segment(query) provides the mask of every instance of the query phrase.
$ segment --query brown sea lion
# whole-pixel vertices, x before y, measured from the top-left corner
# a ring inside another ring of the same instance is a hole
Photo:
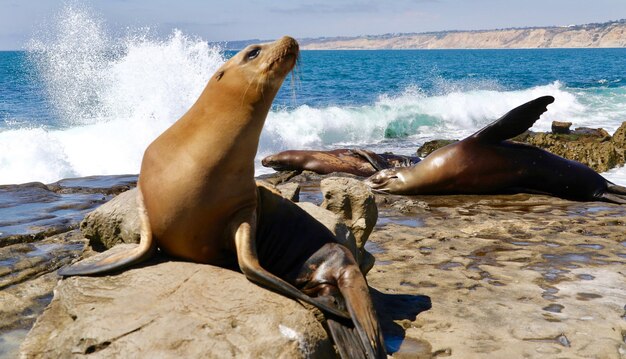
[[[259,196],[254,177],[254,161],[262,128],[271,104],[285,77],[295,65],[299,51],[298,43],[288,36],[273,43],[249,46],[226,62],[210,80],[195,104],[176,122],[149,145],[144,154],[138,184],[138,204],[141,222],[141,243],[131,251],[110,256],[94,263],[82,262],[60,270],[59,274],[64,276],[96,274],[121,269],[149,258],[158,248],[167,255],[199,263],[228,266],[235,260],[247,278],[287,296],[312,304],[340,321],[353,318],[359,343],[335,337],[338,346],[348,346],[347,352],[376,353],[376,358],[385,355],[376,318],[371,309],[369,299],[350,295],[352,290],[367,291],[362,274],[357,279],[354,272],[347,267],[345,274],[340,266],[351,261],[331,261],[327,262],[338,267],[322,267],[315,272],[311,285],[323,287],[326,278],[337,278],[339,290],[349,302],[346,306],[349,313],[324,298],[325,290],[304,290],[322,297],[312,298],[261,265],[257,247]],[[298,251],[280,254],[276,260],[289,260],[291,256],[301,257]],[[341,250],[333,249],[322,252],[331,255],[340,255]],[[267,248],[271,248],[272,238],[261,237],[267,244]],[[269,260],[264,263],[279,265]]]
[[[381,171],[367,179],[366,183],[376,190],[394,194],[416,195],[421,194],[459,194],[514,193],[521,192],[545,194],[572,200],[602,200],[621,204],[626,203],[626,188],[613,184],[588,167],[578,162],[563,158],[533,146],[506,141],[528,130],[554,100],[552,96],[545,96],[526,103],[512,110],[496,121],[461,141],[436,150],[415,166],[398,169],[388,169]]]
[[[303,150],[291,150],[285,151],[265,157],[262,161],[262,165],[266,167],[270,167],[277,171],[298,170],[307,170],[322,174],[327,174],[335,172],[340,172],[349,173],[363,177],[370,176],[378,171],[388,168],[395,167],[405,167],[413,165],[419,162],[420,158],[416,157],[397,155],[387,153],[379,154],[363,149],[338,149],[329,151]]]

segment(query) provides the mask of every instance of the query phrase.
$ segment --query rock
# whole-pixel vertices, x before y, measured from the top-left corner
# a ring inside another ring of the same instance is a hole
[[[623,122],[621,126],[617,129],[612,138],[611,141],[617,148],[622,149],[626,149],[626,122]]]
[[[0,289],[12,287],[32,278],[37,277],[43,274],[55,271],[64,265],[68,264],[82,253],[86,244],[84,239],[77,230],[75,230],[47,238],[35,243],[28,243],[16,244],[0,248]]]
[[[596,137],[601,141],[605,141],[610,140],[611,137],[609,133],[605,130],[601,128],[593,129],[595,128],[582,127],[578,127],[571,133],[578,136]]]
[[[615,146],[616,152],[618,153],[620,160],[620,164],[624,164],[626,161],[626,122],[623,122],[622,124],[616,131],[611,139],[611,143]]]
[[[298,202],[299,200],[300,186],[298,183],[283,183],[285,184],[280,184],[276,186],[276,187],[282,195],[284,197],[292,201],[293,202]]]
[[[623,337],[626,332],[626,285],[624,236],[626,207],[599,202],[576,202],[539,195],[518,194],[514,195],[476,195],[416,196],[421,200],[426,201],[432,210],[418,212],[422,225],[411,227],[393,221],[402,215],[392,203],[381,203],[379,210],[388,221],[384,226],[378,226],[368,241],[378,245],[377,263],[368,275],[368,283],[383,294],[374,296],[375,304],[382,302],[384,310],[378,310],[383,330],[387,338],[419,339],[430,344],[433,358],[598,358],[623,359],[626,347]],[[426,306],[415,315],[423,297],[432,299],[432,307]],[[394,322],[387,322],[385,315],[393,316]],[[414,200],[412,204],[418,210],[419,204]]]
[[[320,188],[324,197],[321,207],[339,215],[343,221],[354,235],[356,240],[357,254],[356,258],[364,274],[371,269],[370,263],[373,266],[373,257],[364,248],[365,244],[375,225],[378,218],[378,210],[376,204],[375,198],[370,188],[361,181],[356,179],[340,177],[324,178],[320,183]]]
[[[136,201],[137,193],[137,187],[120,194],[111,200],[87,215],[80,225],[81,231],[85,237],[89,239],[91,247],[99,251],[111,248],[117,244],[124,243],[139,243],[140,238],[139,234],[140,224]]]
[[[16,185],[0,185],[0,247],[21,243],[35,242],[54,235],[76,229],[87,212],[106,202],[111,197],[100,193],[74,191],[70,195],[62,192],[56,192],[48,186],[38,182],[33,182]]]
[[[314,314],[295,301],[262,288],[250,282],[240,273],[212,266],[182,262],[163,262],[123,272],[119,275],[99,277],[73,277],[62,281],[56,289],[53,301],[38,320],[21,347],[20,356],[30,358],[71,357],[86,355],[101,358],[119,357],[222,358],[328,358],[336,355],[326,333]]]
[[[35,243],[25,243],[15,244],[0,248],[0,358],[16,357],[19,344],[24,338],[38,316],[48,304],[52,298],[52,292],[59,278],[55,271],[62,266],[71,262],[73,258],[80,256],[87,242],[77,229],[69,232],[53,236]]]
[[[612,142],[608,141],[601,129],[593,131],[579,128],[567,135],[563,135],[547,133],[531,133],[524,142],[538,147],[565,158],[583,163],[598,172],[604,172],[610,169],[623,164],[624,160]]]
[[[294,177],[299,175],[303,171],[281,171],[279,172],[271,173],[258,176],[257,179],[270,184],[274,186],[284,183],[290,180]]]
[[[565,122],[553,121],[551,127],[552,133],[559,134],[569,134],[570,132],[570,128],[572,124],[571,122]]]
[[[438,149],[453,143],[458,142],[458,140],[449,140],[439,139],[435,140],[429,141],[420,146],[416,152],[417,156],[423,158],[427,156],[431,153]]]

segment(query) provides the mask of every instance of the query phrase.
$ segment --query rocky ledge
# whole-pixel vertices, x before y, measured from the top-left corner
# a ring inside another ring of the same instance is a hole
[[[21,356],[31,358],[62,357],[76,355],[151,357],[156,356],[176,357],[267,358],[326,358],[335,356],[335,351],[322,325],[318,311],[251,283],[239,272],[206,265],[179,262],[158,256],[152,263],[113,275],[94,277],[78,277],[62,280],[56,288],[52,302],[38,319],[21,348]],[[299,205],[335,233],[339,242],[350,248],[366,273],[373,265],[374,259],[363,247],[376,222],[377,210],[373,195],[367,186],[357,180],[348,178],[327,178],[322,185],[325,199],[322,208],[306,202]],[[136,207],[136,188],[119,195],[87,216],[80,226],[92,248],[111,249],[88,259],[95,258],[126,250],[138,241],[139,224]],[[294,185],[280,186],[293,198]]]
[[[63,280],[55,290],[55,297],[38,321],[21,347],[21,356],[29,358],[55,358],[88,355],[92,357],[163,357],[192,358],[209,357],[232,358],[325,358],[334,356],[333,347],[320,322],[297,302],[273,293],[251,283],[240,273],[218,267],[171,261],[167,261],[129,270],[116,275],[101,277],[75,277]]]
[[[341,208],[331,227],[341,238],[352,238],[355,252],[361,235],[371,230],[367,213],[374,199],[378,207],[378,221],[363,247],[377,258],[367,277],[389,351],[395,358],[493,358],[512,357],[623,358],[626,352],[626,206],[594,202],[573,202],[550,197],[524,194],[489,196],[366,196],[357,201],[359,210],[350,209],[352,205],[332,193],[349,193],[348,189],[320,190],[321,181],[357,187],[348,175],[336,180],[304,171],[301,175],[278,174],[264,178],[316,210]],[[15,244],[0,248],[2,257],[12,261],[3,264],[5,285],[0,291],[2,305],[0,319],[0,357],[16,357],[19,344],[44,306],[50,304],[22,346],[22,357],[101,357],[129,353],[163,357],[193,355],[231,357],[296,357],[325,357],[334,355],[316,312],[246,281],[240,273],[224,269],[160,259],[112,276],[63,279],[50,299],[59,278],[51,271],[79,256],[87,240],[76,230],[38,242]],[[122,233],[130,222],[122,221],[99,232]]]

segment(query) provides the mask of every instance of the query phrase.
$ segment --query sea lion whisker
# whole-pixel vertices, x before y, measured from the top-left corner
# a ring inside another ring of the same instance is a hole
[[[241,106],[243,107],[245,103],[246,97],[246,93],[247,95],[248,91],[252,85],[253,81],[251,79],[248,83],[248,84],[242,95],[241,102]]]

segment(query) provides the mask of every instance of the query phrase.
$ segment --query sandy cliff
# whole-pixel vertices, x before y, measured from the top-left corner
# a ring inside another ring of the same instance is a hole
[[[301,40],[302,49],[434,49],[475,48],[479,49],[496,48],[597,48],[626,47],[626,19],[607,23],[560,27],[528,28],[476,31],[455,31],[431,33],[407,34],[393,34],[370,36],[309,39]]]

